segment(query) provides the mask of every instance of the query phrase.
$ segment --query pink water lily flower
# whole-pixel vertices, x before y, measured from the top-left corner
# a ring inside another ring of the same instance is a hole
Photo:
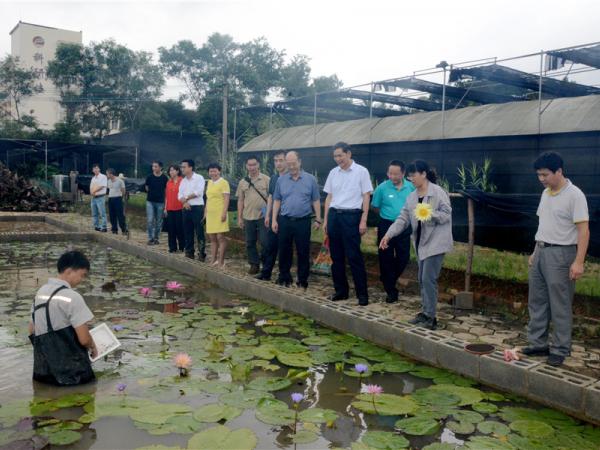
[[[139,291],[140,294],[147,298],[148,297],[149,297],[152,291],[153,290],[149,287],[142,287]]]
[[[504,352],[504,359],[506,362],[510,362],[514,360],[520,360],[520,355],[519,357],[518,350],[520,350],[516,347],[512,349],[505,349]]]
[[[378,395],[383,393],[383,389],[381,386],[377,385],[365,385],[364,388],[364,392],[368,394],[374,395]]]
[[[176,367],[179,371],[180,376],[184,377],[188,375],[188,372],[191,367],[192,363],[192,358],[186,353],[178,353],[174,358],[174,363]]]
[[[177,290],[182,288],[183,286],[183,285],[176,281],[168,281],[166,284],[166,289],[171,290]]]

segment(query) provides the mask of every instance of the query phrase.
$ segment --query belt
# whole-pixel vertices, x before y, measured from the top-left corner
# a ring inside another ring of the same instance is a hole
[[[298,217],[286,216],[282,215],[280,217],[290,221],[298,221],[309,220],[311,219],[311,215],[304,216],[302,217]]]
[[[553,247],[571,247],[577,245],[575,244],[569,244],[563,245],[565,244],[559,244],[547,243],[542,241],[538,241],[537,244],[540,248]]]
[[[103,194],[99,195],[95,195],[94,198],[100,198],[105,196],[107,194]]]
[[[330,208],[330,210],[337,214],[362,214],[362,209],[344,209]]]

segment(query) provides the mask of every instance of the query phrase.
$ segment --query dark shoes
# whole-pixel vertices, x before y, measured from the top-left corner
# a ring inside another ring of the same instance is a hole
[[[358,297],[358,305],[361,306],[367,306],[369,304],[368,297]]]
[[[98,230],[104,233],[108,232],[107,231],[107,229],[105,228]]]
[[[546,363],[551,366],[558,367],[562,365],[564,363],[565,357],[563,356],[558,355],[550,353],[548,356]]]
[[[426,328],[434,331],[437,327],[437,319],[428,316],[420,311],[413,319],[409,320],[409,323]]]
[[[549,349],[547,348],[532,347],[528,346],[529,347],[524,347],[521,351],[524,355],[533,357],[538,356],[549,356],[550,354]]]
[[[247,273],[251,275],[254,275],[259,273],[259,265],[255,264],[251,264],[249,269]]]
[[[329,300],[334,301],[348,300],[348,294],[338,293],[336,292],[329,297]]]
[[[287,280],[283,280],[279,279],[276,282],[276,284],[284,287],[290,287],[291,285],[291,281]]]
[[[201,254],[198,255],[198,260],[201,262],[205,262],[206,258],[206,254],[203,255]]]
[[[305,290],[308,288],[308,284],[307,282],[303,282],[297,281],[296,283],[296,287],[301,288]]]
[[[398,295],[387,294],[387,296],[385,302],[389,304],[395,303],[398,302]]]
[[[151,239],[147,241],[147,245],[155,245],[155,240],[153,239]]]
[[[254,276],[255,279],[265,281],[269,281],[271,280],[271,276],[268,276],[264,274],[261,272]]]
[[[118,235],[116,234],[118,234],[118,231],[116,230],[112,230],[112,234]]]
[[[185,253],[185,257],[192,259],[194,259],[194,254],[192,253]]]

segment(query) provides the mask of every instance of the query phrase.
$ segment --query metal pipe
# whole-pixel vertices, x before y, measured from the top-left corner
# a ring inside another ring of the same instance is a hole
[[[544,52],[542,49],[540,52],[540,71],[539,75],[538,98],[538,134],[541,134],[541,124],[542,110],[541,112],[542,106],[542,90],[543,76],[542,71],[543,73],[543,66]]]
[[[235,107],[234,109],[234,113],[233,132],[233,148],[234,152],[237,152],[237,107]]]
[[[47,141],[44,141],[45,162],[45,179],[47,182],[48,178],[48,154]]]
[[[470,288],[473,262],[474,246],[475,220],[474,215],[474,203],[473,199],[469,198],[467,199],[468,213],[468,244],[467,263],[465,273],[465,292],[470,292]]]
[[[136,145],[135,150],[135,156],[134,173],[134,178],[138,178],[138,148]],[[88,154],[89,156],[89,153]]]
[[[373,105],[373,100],[374,86],[375,86],[373,82],[371,82],[370,96],[369,105],[369,119],[372,119]]]
[[[313,120],[313,145],[316,146],[316,134],[317,114],[317,93],[315,93],[314,98]]]

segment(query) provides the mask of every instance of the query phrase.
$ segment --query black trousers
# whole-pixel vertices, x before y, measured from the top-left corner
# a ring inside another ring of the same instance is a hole
[[[184,209],[182,213],[183,225],[185,240],[185,253],[189,255],[194,255],[195,251],[195,238],[198,242],[198,246],[199,256],[204,259],[206,255],[205,250],[205,239],[203,223],[204,206],[202,205],[191,206],[189,210]]]
[[[354,212],[349,212],[345,211],[341,212],[330,208],[328,214],[328,220],[327,233],[329,240],[332,263],[332,277],[336,294],[348,295],[349,287],[346,272],[346,268],[345,263],[347,258],[354,282],[356,294],[359,299],[368,299],[367,282],[366,271],[363,258],[360,247],[361,237],[359,230],[359,226],[362,213],[359,209]]]
[[[279,240],[278,234],[274,233],[270,227],[268,231],[266,247],[264,253],[263,265],[261,273],[265,278],[270,278],[277,258],[279,246],[278,244]]]
[[[168,234],[168,243],[169,251],[174,252],[178,250],[184,251],[185,247],[185,237],[183,225],[183,214],[181,209],[176,211],[167,211],[166,223]]]
[[[410,246],[411,228],[410,226],[399,235],[391,239],[386,250],[379,249],[378,252],[380,272],[380,278],[388,295],[395,298],[399,295],[396,286],[396,282],[405,269],[410,259]],[[377,246],[394,221],[381,218],[379,220],[377,235]]]
[[[126,222],[124,214],[123,203],[122,197],[109,197],[108,201],[110,221],[111,223],[111,232],[118,232],[118,225],[124,234],[127,230]]]
[[[279,228],[278,232],[279,236],[278,244],[279,248],[279,281],[288,282],[292,281],[290,270],[292,265],[293,255],[293,247],[296,246],[297,260],[297,280],[300,285],[307,286],[310,266],[310,248],[311,226],[310,216],[299,218],[294,218],[283,216],[279,216]]]

